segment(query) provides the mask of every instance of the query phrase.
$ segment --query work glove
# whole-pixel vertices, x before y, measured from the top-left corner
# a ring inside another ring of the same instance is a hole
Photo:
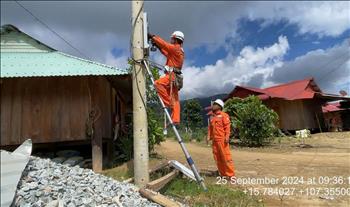
[[[154,35],[150,33],[147,34],[148,40],[150,40],[156,35]]]

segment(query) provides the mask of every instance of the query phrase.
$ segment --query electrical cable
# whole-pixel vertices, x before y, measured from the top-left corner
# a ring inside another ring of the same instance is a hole
[[[350,60],[347,58],[346,57],[345,61],[342,62],[337,66],[331,70],[326,72],[323,76],[322,76],[317,80],[319,81],[323,80],[328,75],[331,73],[336,71],[336,70],[340,69],[342,65],[343,65],[348,61]]]
[[[138,71],[133,71],[135,72],[136,86],[140,97],[145,108],[146,110],[147,108],[147,104],[145,100],[144,101],[144,97],[143,97],[139,87],[137,75],[139,72],[142,72],[142,66],[140,66],[141,69],[137,72]]]
[[[133,69],[133,73],[135,73],[134,78],[135,78],[137,90],[141,99],[142,102],[145,108],[146,109],[147,109],[147,105],[145,100],[141,93],[138,81],[137,74],[140,72],[142,72],[142,64],[141,62],[144,58],[140,60],[134,60],[136,59],[131,58],[132,62]],[[139,17],[144,6],[144,5],[143,1],[142,4],[137,14],[135,19],[132,19],[132,32],[130,40],[130,47],[129,45],[130,52],[130,56],[132,57],[132,53],[133,49],[132,47],[133,39],[135,31],[135,28],[137,20]],[[141,70],[137,71],[135,71],[135,64],[140,64]]]
[[[18,5],[33,17],[33,18],[44,26],[54,34],[62,40],[69,46],[72,48],[81,55],[88,59],[91,59],[77,48],[75,47],[68,41],[59,34],[47,24],[39,18],[33,14],[30,10],[23,6],[22,4],[15,0],[15,3]]]
[[[136,17],[132,23],[132,30],[131,35],[129,48],[130,52],[130,56],[132,57],[132,47],[133,39],[135,31],[136,22],[140,15],[142,10],[143,10],[144,4],[144,3],[143,1],[139,11],[138,12],[136,16]]]
[[[336,61],[337,60],[342,58],[348,55],[349,55],[349,51],[347,51],[345,52],[337,57],[338,58],[333,59],[330,61],[326,62],[317,68],[321,69],[327,66],[331,63]]]
[[[337,66],[332,69],[333,70],[328,71],[323,75],[318,78],[317,81],[321,81],[322,80],[326,77],[328,77],[327,75],[341,68],[342,65],[346,63],[349,59],[347,56],[344,61],[340,61],[342,62]],[[349,53],[347,50],[346,52],[334,59],[331,59],[333,60],[327,62],[319,67],[317,68],[320,69],[325,68],[327,66],[331,63],[335,62],[337,60],[341,59],[341,58],[346,56],[350,54]]]

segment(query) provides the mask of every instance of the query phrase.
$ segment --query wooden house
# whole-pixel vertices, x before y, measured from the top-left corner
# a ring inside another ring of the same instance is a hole
[[[336,95],[323,93],[316,83],[313,78],[306,78],[308,79],[294,81],[287,83],[263,89],[243,86],[236,86],[233,91],[229,94],[225,100],[234,97],[244,98],[250,95],[255,95],[259,97],[265,105],[274,110],[279,116],[279,128],[292,131],[304,129],[325,130],[325,125],[322,110],[322,106],[329,101],[342,100],[349,100],[350,98]]]
[[[322,108],[323,113],[325,121],[326,128],[330,131],[339,131],[350,130],[350,101],[337,101],[339,102],[334,102],[325,104]]]
[[[11,25],[3,25],[1,29],[1,77],[0,81],[1,125],[1,147],[21,144],[26,139],[31,138],[34,144],[61,143],[80,143],[91,144],[92,148],[87,149],[92,151],[93,170],[98,171],[102,170],[103,155],[107,153],[103,151],[103,145],[110,146],[113,135],[114,117],[118,117],[122,124],[125,124],[125,115],[131,111],[132,100],[131,91],[131,79],[127,70],[117,68],[92,61],[72,56],[56,50],[33,38]]]

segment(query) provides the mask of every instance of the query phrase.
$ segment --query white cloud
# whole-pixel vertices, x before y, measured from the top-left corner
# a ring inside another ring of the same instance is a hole
[[[220,46],[225,46],[225,39],[230,38],[237,42],[242,38],[237,35],[238,22],[242,18],[249,18],[253,20],[262,20],[266,25],[282,20],[298,25],[299,34],[311,33],[313,34],[335,36],[339,35],[350,28],[350,2],[339,2],[254,2],[250,1],[244,2],[231,2],[227,1],[221,2],[188,2],[184,1],[178,2],[167,1],[163,2],[158,2],[145,1],[145,10],[149,15],[150,30],[166,38],[175,30],[182,30],[185,34],[185,49],[204,45],[211,53]],[[72,2],[68,1],[54,2],[31,2],[23,1],[22,4],[59,33],[64,34],[65,38],[78,48],[82,50],[94,59],[102,60],[113,45],[117,42],[118,48],[128,51],[131,26],[130,18],[131,2]],[[55,48],[76,54],[73,49],[68,47],[60,40],[36,21],[13,1],[1,1],[1,24],[15,24],[22,30],[35,37],[40,37],[40,40],[49,44]],[[114,38],[106,38],[105,34],[109,34]],[[40,35],[36,30],[41,27]]]
[[[273,85],[306,78],[310,77],[314,77],[317,83],[324,92],[337,94],[341,89],[348,91],[350,82],[350,49],[347,41],[326,50],[319,49],[311,51],[290,61],[284,61],[283,57],[287,54],[289,47],[288,41],[286,37],[280,36],[278,42],[268,47],[260,48],[253,48],[249,46],[242,49],[237,58],[230,55],[223,59],[219,60],[213,65],[209,65],[202,67],[188,67],[184,68],[184,87],[181,92],[181,97],[185,99],[197,97],[204,97],[222,93],[226,93],[232,91],[235,85],[243,85],[257,87],[268,87]]]
[[[249,85],[258,83],[262,84],[271,74],[274,68],[279,67],[283,64],[283,56],[287,53],[289,46],[287,38],[283,36],[279,36],[278,42],[268,47],[260,48],[255,49],[249,46],[243,48],[238,57],[233,57],[232,55],[228,55],[225,59],[218,60],[214,65],[208,65],[202,68],[196,67],[186,67],[183,69],[184,77],[184,87],[181,92],[181,95],[184,99],[211,95],[227,92],[233,89],[234,85]]]
[[[235,42],[245,38],[238,36],[237,31],[239,20],[243,18],[248,18],[252,20],[262,20],[264,26],[281,21],[297,25],[298,35],[309,34],[316,34],[320,37],[327,36],[335,37],[350,29],[350,2],[337,2],[333,1],[325,2],[275,2],[255,2],[251,1],[241,2],[185,2],[153,2],[145,1],[145,9],[148,13],[151,32],[159,34],[166,39],[173,30],[182,30],[185,34],[185,51],[189,48],[204,46],[211,52],[215,52],[216,48],[223,46],[229,51],[232,49],[225,44],[225,39]],[[289,80],[302,78],[306,75],[313,75],[317,78],[320,73],[317,69],[320,63],[336,59],[346,46],[336,46],[328,50],[319,50],[313,51],[292,61],[283,63],[283,57],[288,51],[289,46],[286,38],[281,37],[275,45],[263,48],[244,47],[238,57],[233,57],[230,52],[227,57],[218,61],[214,64],[203,67],[194,67],[191,61],[187,59],[184,66],[185,80],[185,87],[181,93],[183,97],[205,96],[217,93],[227,92],[232,89],[234,84],[243,84],[261,87]],[[131,2],[71,2],[67,1],[55,2],[31,2],[23,1],[22,4],[83,52],[94,60],[118,66],[125,66],[128,56],[131,25],[130,16]],[[14,2],[8,1],[1,1],[1,24],[13,24],[23,31],[59,50],[80,56],[76,52],[36,21]],[[335,84],[342,84],[347,77],[350,63],[345,63],[328,78],[320,81],[321,87],[331,91],[337,90]],[[114,47],[124,51],[117,59],[110,53]],[[157,62],[163,63],[164,59],[158,54],[153,55]],[[337,61],[321,69],[325,71],[331,70],[331,65],[336,65]],[[319,40],[315,39],[313,43],[317,44]],[[336,78],[335,74],[343,74]]]
[[[331,48],[325,50],[321,49],[313,50],[302,56],[296,58],[295,60],[286,62],[280,67],[276,68],[271,76],[270,75],[269,81],[275,83],[283,83],[289,81],[298,79],[302,79],[306,77],[314,77],[317,83],[324,92],[333,93],[337,94],[341,87],[350,83],[350,50],[348,41],[344,41],[344,42]]]
[[[350,28],[350,2],[346,1],[340,2],[333,1],[323,2],[315,1],[317,2],[304,2],[274,2],[270,4],[266,4],[266,2],[254,2],[257,6],[248,8],[248,17],[252,20],[260,19],[265,20],[265,24],[266,24],[281,20],[287,20],[289,23],[298,25],[300,35],[301,34],[309,33],[321,36],[337,36],[341,34],[345,31]]]

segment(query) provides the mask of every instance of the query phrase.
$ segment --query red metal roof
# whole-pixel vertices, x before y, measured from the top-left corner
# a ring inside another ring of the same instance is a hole
[[[333,112],[345,110],[346,109],[340,108],[340,102],[336,102],[334,103],[329,103],[324,106],[322,106],[322,109],[323,113]]]
[[[310,99],[314,98],[315,94],[322,93],[322,92],[315,82],[313,78],[306,78],[308,79],[294,81],[284,84],[278,85],[271,87],[263,89],[241,86],[236,86],[235,88],[229,95],[226,99],[233,97],[237,97],[244,98],[250,95],[256,95],[262,100],[266,100],[270,98],[279,98],[287,100]]]

